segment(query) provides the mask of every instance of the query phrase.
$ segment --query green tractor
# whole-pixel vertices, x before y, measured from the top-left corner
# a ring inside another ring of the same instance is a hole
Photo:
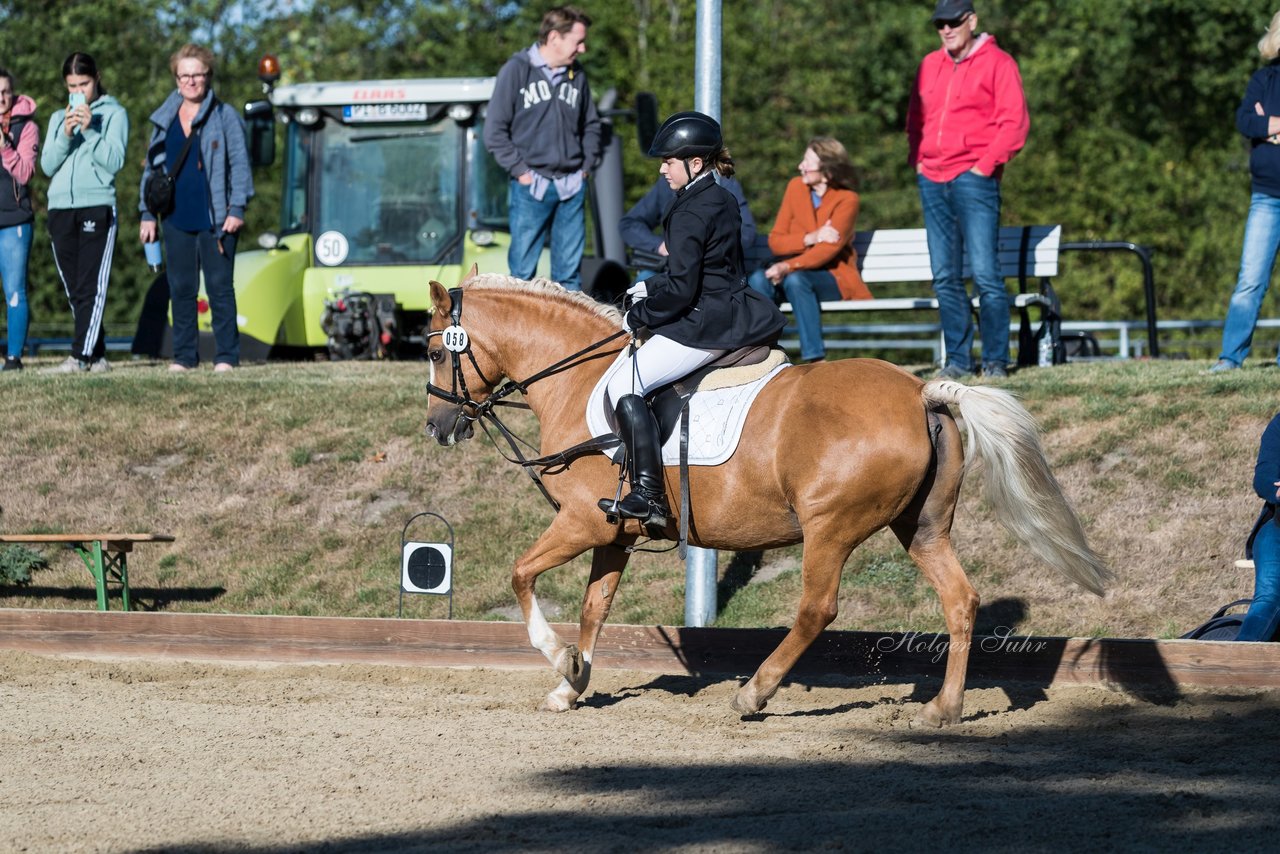
[[[431,279],[453,286],[474,263],[483,272],[507,272],[508,177],[483,146],[481,129],[494,78],[415,79],[304,83],[275,87],[279,66],[268,56],[258,66],[266,98],[245,105],[251,162],[258,167],[275,162],[277,125],[284,128],[284,187],[279,232],[260,235],[260,249],[241,252],[236,257],[235,281],[242,359],[329,357],[333,359],[416,358],[424,352],[423,333],[431,307],[428,284]],[[582,276],[584,289],[605,302],[619,299],[629,280],[617,225],[623,206],[621,143],[612,132],[612,120],[630,111],[614,111],[612,90],[598,104],[606,126],[606,157],[589,182],[588,249]],[[152,286],[136,339],[153,343],[153,355],[168,355],[167,283],[162,274]],[[213,356],[211,317],[203,294],[198,304],[201,359]],[[651,134],[657,113],[651,98],[641,98],[641,131]],[[546,252],[537,273],[548,274]]]

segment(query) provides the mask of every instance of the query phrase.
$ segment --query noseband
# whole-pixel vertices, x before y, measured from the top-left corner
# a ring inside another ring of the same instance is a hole
[[[460,287],[448,290],[450,301],[450,325],[442,330],[428,332],[427,340],[440,335],[443,347],[451,354],[452,389],[447,390],[428,381],[426,388],[429,395],[460,408],[460,417],[468,422],[478,422],[493,442],[486,422],[491,422],[511,447],[515,457],[509,457],[498,448],[504,458],[523,467],[555,510],[559,511],[559,504],[552,498],[539,477],[539,472],[546,474],[563,470],[574,459],[587,454],[605,451],[617,446],[620,440],[615,436],[598,437],[573,446],[557,453],[533,459],[525,458],[518,443],[533,447],[520,439],[499,419],[493,409],[499,405],[529,410],[528,404],[505,399],[516,392],[526,393],[529,386],[536,382],[584,363],[594,351],[627,334],[625,329],[604,338],[537,372],[523,380],[510,379],[483,400],[473,399],[465,381],[462,358],[467,357],[477,375],[487,387],[493,388],[498,384],[484,375],[476,360],[469,336],[461,325],[463,291]]]

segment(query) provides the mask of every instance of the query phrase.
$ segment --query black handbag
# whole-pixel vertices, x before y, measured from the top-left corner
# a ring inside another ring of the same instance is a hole
[[[163,218],[172,213],[175,207],[175,186],[176,176],[180,171],[193,143],[198,135],[198,128],[193,125],[192,129],[171,173],[162,165],[155,168],[145,184],[144,191],[144,202],[148,211],[158,218]]]

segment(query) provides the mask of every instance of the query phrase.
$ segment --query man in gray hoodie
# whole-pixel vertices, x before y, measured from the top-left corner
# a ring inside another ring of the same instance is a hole
[[[485,121],[484,143],[496,160],[510,174],[509,215],[511,237],[508,260],[511,275],[524,279],[532,279],[545,241],[550,236],[551,278],[570,290],[581,290],[580,266],[585,246],[584,198],[586,177],[601,157],[601,125],[584,71],[575,57],[585,52],[585,38],[591,19],[573,6],[560,6],[545,13],[541,24],[538,43],[513,55],[500,70]]]

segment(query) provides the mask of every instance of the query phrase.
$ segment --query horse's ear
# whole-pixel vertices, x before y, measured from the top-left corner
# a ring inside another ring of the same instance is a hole
[[[472,267],[462,279],[459,284],[460,287],[465,285],[465,283],[478,276],[478,263],[473,263]]]
[[[451,301],[447,290],[442,284],[432,279],[429,284],[431,301],[434,312],[443,314],[448,312]]]

